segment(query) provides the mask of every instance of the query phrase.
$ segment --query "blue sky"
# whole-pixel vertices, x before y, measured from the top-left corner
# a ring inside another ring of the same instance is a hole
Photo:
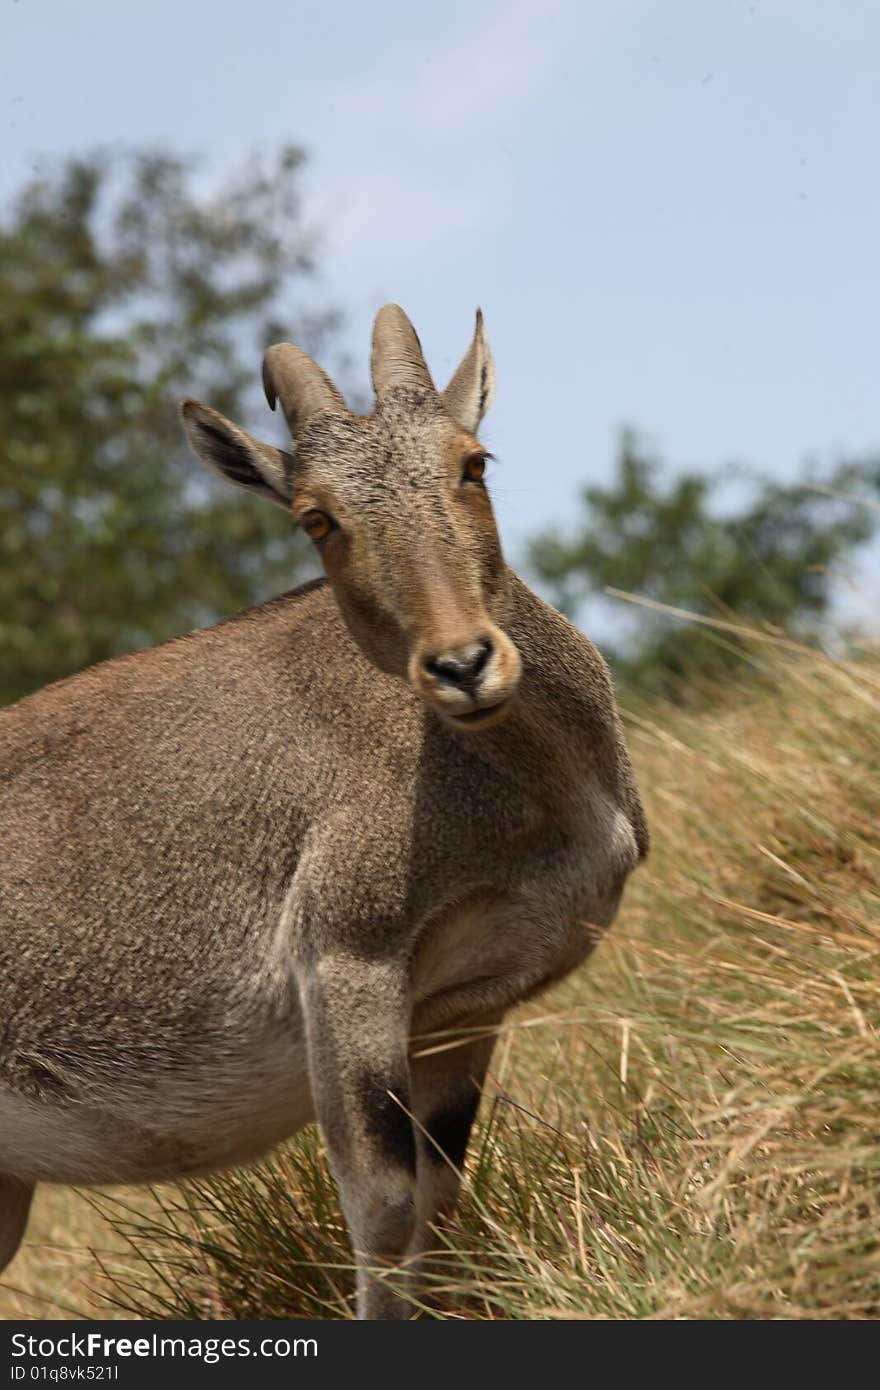
[[[402,302],[417,326],[438,380],[445,380],[467,342],[475,304],[483,305],[498,364],[500,392],[483,436],[502,461],[493,475],[496,503],[511,556],[534,527],[571,518],[580,482],[610,477],[617,430],[627,421],[644,431],[673,466],[741,464],[789,476],[805,458],[880,447],[876,338],[880,314],[880,180],[878,176],[880,4],[866,0],[524,0],[433,4],[202,0],[0,0],[0,197],[6,199],[42,157],[106,142],[166,142],[207,155],[216,174],[253,151],[293,139],[309,149],[308,207],[327,237],[319,294],[346,310],[348,346],[364,372],[372,314],[386,298]]]

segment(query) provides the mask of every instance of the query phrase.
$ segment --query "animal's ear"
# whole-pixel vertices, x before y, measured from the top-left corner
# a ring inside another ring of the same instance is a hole
[[[480,423],[494,398],[495,384],[495,371],[493,358],[485,332],[482,311],[477,309],[474,336],[465,355],[443,394],[443,401],[450,414],[472,434],[476,434]]]
[[[209,469],[242,488],[265,497],[288,510],[294,494],[294,460],[292,455],[256,439],[214,410],[193,400],[185,400],[180,407],[184,432],[191,449]]]

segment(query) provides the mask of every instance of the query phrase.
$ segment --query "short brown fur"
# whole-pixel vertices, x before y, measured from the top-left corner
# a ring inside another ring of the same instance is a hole
[[[378,315],[373,362],[378,404],[370,417],[353,417],[320,369],[296,349],[272,348],[266,359],[267,394],[283,406],[296,445],[284,452],[258,442],[206,407],[184,404],[185,430],[202,459],[235,482],[295,511],[326,511],[334,526],[320,547],[329,582],[319,581],[203,632],[95,668],[43,690],[0,715],[0,1264],[15,1255],[35,1182],[152,1181],[249,1160],[315,1117],[322,1124],[358,1260],[358,1315],[403,1318],[433,1220],[454,1202],[458,1177],[425,1137],[433,1125],[465,1142],[498,1024],[507,1010],[577,966],[615,916],[626,876],[647,850],[647,833],[604,661],[586,638],[527,589],[504,563],[486,488],[462,475],[492,390],[493,369],[482,323],[445,397],[434,390],[411,324],[391,305]],[[420,1057],[426,1032],[462,1028],[461,1047]]]

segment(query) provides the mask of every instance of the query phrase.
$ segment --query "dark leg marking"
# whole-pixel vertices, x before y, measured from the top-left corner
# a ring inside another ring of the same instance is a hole
[[[360,1082],[360,1098],[364,1111],[368,1133],[392,1160],[412,1175],[416,1174],[416,1148],[412,1122],[409,1117],[410,1103],[407,1084],[401,1080],[395,1083],[385,1076],[375,1073],[364,1073]]]
[[[473,1123],[479,1104],[481,1092],[474,1084],[467,1094],[440,1108],[431,1115],[426,1125],[430,1140],[425,1144],[430,1157],[435,1164],[444,1164],[450,1162],[457,1168],[461,1168],[465,1157]]]

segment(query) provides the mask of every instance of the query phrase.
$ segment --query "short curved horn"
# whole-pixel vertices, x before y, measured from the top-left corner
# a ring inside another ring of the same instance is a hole
[[[371,373],[376,396],[380,397],[394,387],[407,387],[434,392],[435,387],[424,359],[418,337],[408,317],[400,307],[389,303],[379,310],[374,323],[371,358]]]
[[[284,343],[268,347],[263,357],[263,384],[269,406],[273,411],[279,399],[290,431],[294,438],[305,426],[311,417],[321,412],[348,413],[341,394],[327,375],[304,351],[292,344]]]
[[[478,308],[476,312],[476,325],[472,341],[463,359],[442,395],[443,402],[450,414],[471,433],[475,434],[484,415],[491,404],[495,388],[495,374],[494,361],[485,332],[482,311]]]

